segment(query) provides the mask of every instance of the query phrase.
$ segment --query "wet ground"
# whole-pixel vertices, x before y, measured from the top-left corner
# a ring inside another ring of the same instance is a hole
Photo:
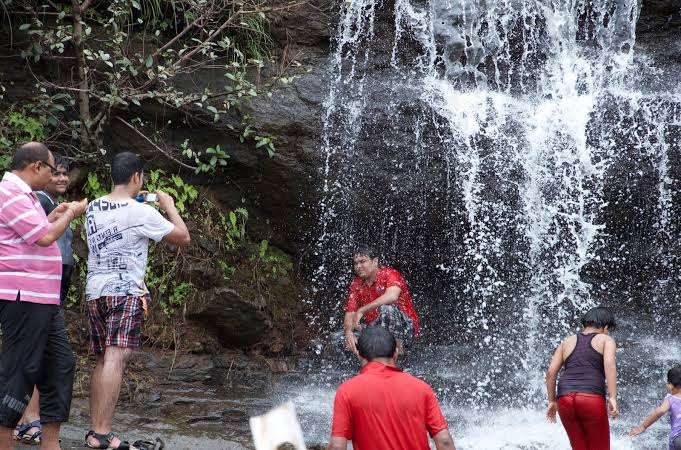
[[[339,383],[356,373],[357,365],[353,360],[335,361],[321,360],[275,361],[232,353],[216,355],[175,355],[146,353],[138,356],[127,379],[114,423],[114,431],[129,441],[163,439],[168,450],[231,450],[252,449],[248,419],[288,400],[294,400],[308,445],[323,448],[329,437],[334,393]],[[569,443],[560,424],[547,424],[544,415],[545,395],[542,390],[542,379],[528,380],[531,374],[542,374],[543,368],[515,373],[502,371],[492,378],[487,378],[495,366],[470,347],[459,345],[425,347],[417,349],[402,362],[404,369],[426,380],[436,392],[459,450],[569,450]],[[667,417],[661,420],[640,437],[633,439],[627,436],[628,430],[643,419],[665,397],[665,370],[681,361],[681,351],[676,336],[638,338],[635,334],[619,333],[618,340],[619,396],[621,417],[611,422],[612,450],[658,450],[666,448],[666,438],[669,427]],[[74,399],[71,420],[63,429],[64,449],[78,449],[88,428],[88,409],[86,391],[77,390],[78,397]],[[529,386],[537,389],[530,393],[522,391]]]

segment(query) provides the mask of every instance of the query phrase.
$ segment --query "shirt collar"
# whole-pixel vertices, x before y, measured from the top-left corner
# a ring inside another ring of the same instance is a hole
[[[360,371],[360,375],[369,372],[401,372],[401,369],[391,365],[386,365],[382,363],[378,362],[368,362]]]
[[[20,188],[23,193],[31,193],[33,192],[30,186],[23,181],[20,177],[15,174],[11,172],[6,172],[3,177],[3,181],[9,181],[15,184]]]

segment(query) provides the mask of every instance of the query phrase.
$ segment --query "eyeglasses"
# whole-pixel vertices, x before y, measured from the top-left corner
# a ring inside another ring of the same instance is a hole
[[[60,173],[56,170],[58,169],[47,162],[45,161],[38,161],[51,169],[51,174],[54,176],[56,176]]]

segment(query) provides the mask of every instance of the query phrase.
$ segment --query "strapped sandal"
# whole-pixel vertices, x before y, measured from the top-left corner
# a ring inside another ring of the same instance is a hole
[[[21,441],[23,443],[31,445],[40,445],[41,441],[42,429],[40,419],[32,422],[23,424],[19,424],[16,429],[17,433],[13,438],[17,441]],[[30,434],[28,433],[31,428],[36,428],[39,430]]]
[[[107,434],[99,434],[90,429],[85,437],[85,446],[89,448],[100,449],[107,449],[130,450],[135,450],[138,448],[134,446],[131,447],[129,443],[126,441],[121,440],[121,441],[118,447],[111,447],[111,441],[116,437],[114,433],[110,432]],[[94,437],[100,444],[96,446],[91,445],[88,441],[88,437]]]

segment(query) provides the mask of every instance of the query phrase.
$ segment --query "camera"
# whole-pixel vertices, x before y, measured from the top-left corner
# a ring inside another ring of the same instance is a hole
[[[141,194],[136,197],[135,200],[141,203],[144,202],[148,203],[157,202],[158,198],[157,194],[153,193],[149,193],[145,194]]]

